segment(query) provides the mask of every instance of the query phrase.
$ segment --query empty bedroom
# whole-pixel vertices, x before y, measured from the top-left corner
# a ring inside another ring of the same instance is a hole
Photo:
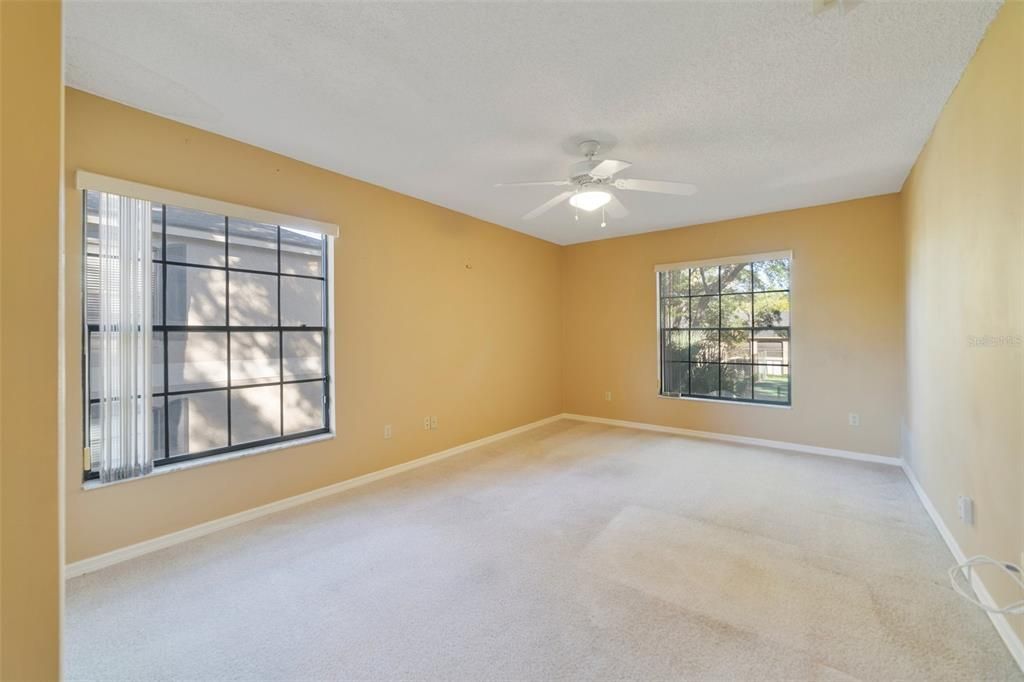
[[[0,680],[1024,680],[1024,1],[819,0],[708,2],[0,0]]]

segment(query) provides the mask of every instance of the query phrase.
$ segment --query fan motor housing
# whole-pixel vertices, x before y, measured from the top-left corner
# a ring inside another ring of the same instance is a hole
[[[595,168],[600,164],[599,160],[589,159],[575,163],[570,167],[569,176],[572,181],[577,184],[584,182],[593,182],[594,180],[590,173]]]

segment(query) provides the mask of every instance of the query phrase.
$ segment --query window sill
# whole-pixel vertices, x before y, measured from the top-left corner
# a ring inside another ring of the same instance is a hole
[[[251,449],[234,451],[154,468],[153,472],[145,476],[109,482],[102,482],[98,480],[85,481],[81,486],[81,490],[90,490],[150,479],[157,476],[248,457],[333,439],[337,436],[334,432],[329,432],[298,439],[256,447]]]
[[[658,399],[690,401],[729,405],[763,407],[775,409],[791,409],[793,404],[774,404],[762,402],[753,402],[726,400],[685,396],[669,396],[658,394]]]

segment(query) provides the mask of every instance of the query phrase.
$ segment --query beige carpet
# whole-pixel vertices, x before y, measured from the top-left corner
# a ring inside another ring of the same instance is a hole
[[[986,617],[953,594],[944,572],[953,561],[900,469],[563,420],[417,470],[72,580],[67,589],[66,673],[72,679],[142,679],[649,680],[672,679],[970,680],[1023,679]]]

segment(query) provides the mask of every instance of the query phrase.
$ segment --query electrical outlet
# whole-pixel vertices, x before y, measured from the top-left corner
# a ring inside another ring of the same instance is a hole
[[[438,428],[438,417],[436,416],[431,416],[430,419],[430,429],[435,430]]]
[[[384,427],[384,439],[392,439],[392,425],[386,424]]]
[[[860,414],[851,412],[848,416],[848,420],[849,426],[856,427],[860,427]]]
[[[423,418],[423,429],[426,430],[430,430],[431,428],[431,418],[428,416]]]
[[[970,496],[958,496],[958,516],[965,525],[972,526],[974,523],[974,501]]]
[[[605,394],[605,400],[607,401],[611,401],[612,399],[612,392],[610,391],[606,391]]]

